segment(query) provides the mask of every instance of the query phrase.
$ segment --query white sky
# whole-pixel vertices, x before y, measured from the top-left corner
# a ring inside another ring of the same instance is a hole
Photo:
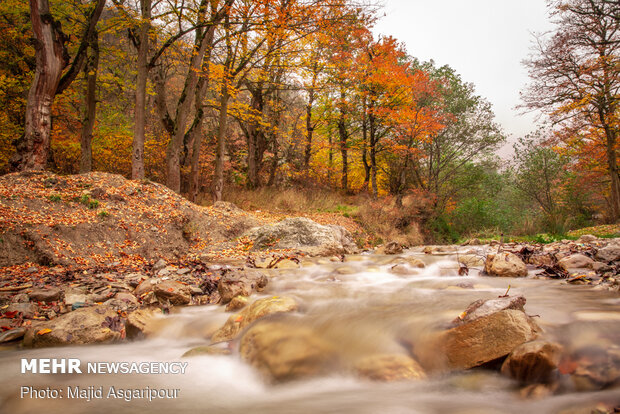
[[[374,29],[375,34],[391,35],[405,44],[409,54],[424,61],[433,59],[437,66],[447,64],[456,70],[464,81],[475,84],[477,93],[491,102],[498,122],[512,141],[536,129],[534,114],[520,115],[515,106],[520,103],[519,92],[528,81],[527,71],[520,62],[528,56],[533,32],[542,32],[552,29],[544,0],[382,0],[385,6],[381,14],[385,13]],[[504,156],[512,152],[510,143],[499,152]]]

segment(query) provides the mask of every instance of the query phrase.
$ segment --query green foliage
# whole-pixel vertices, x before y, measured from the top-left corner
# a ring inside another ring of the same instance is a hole
[[[456,243],[461,237],[460,235],[446,219],[445,217],[439,216],[432,221],[430,225],[431,229],[433,233],[433,238],[437,241],[443,242]]]
[[[110,215],[106,210],[102,210],[97,213],[97,216],[103,219],[109,217]]]
[[[75,202],[76,201],[84,205],[90,209],[97,209],[99,206],[99,201],[95,199],[91,199],[89,195],[88,194],[84,194],[80,197],[73,198]]]
[[[61,196],[57,194],[55,194],[47,197],[49,201],[53,202],[57,202],[61,201]]]

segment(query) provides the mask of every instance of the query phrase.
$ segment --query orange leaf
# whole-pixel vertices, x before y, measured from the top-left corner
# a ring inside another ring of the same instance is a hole
[[[46,328],[41,330],[40,330],[36,333],[39,335],[44,335],[48,333],[52,332],[52,330],[48,328]]]

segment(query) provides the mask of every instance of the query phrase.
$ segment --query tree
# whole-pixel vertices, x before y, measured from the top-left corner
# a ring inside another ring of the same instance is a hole
[[[11,162],[14,169],[21,170],[42,170],[46,168],[50,142],[52,104],[56,95],[63,92],[73,81],[82,69],[85,60],[87,49],[105,4],[105,0],[98,0],[91,2],[92,8],[84,25],[78,50],[71,62],[66,46],[67,38],[59,22],[51,13],[48,0],[30,0],[30,11],[35,44],[36,69],[35,74],[28,96],[25,121],[24,134],[16,146],[17,151]]]
[[[556,125],[569,125],[575,134],[598,135],[598,139],[591,140],[589,144],[603,147],[606,155],[606,167],[609,180],[609,216],[614,221],[620,217],[620,178],[618,168],[618,151],[620,83],[620,8],[615,0],[551,0],[547,3],[552,9],[551,15],[555,20],[556,28],[554,32],[536,37],[534,56],[525,62],[532,81],[522,95],[525,108],[543,110]],[[565,143],[570,146],[569,138]]]

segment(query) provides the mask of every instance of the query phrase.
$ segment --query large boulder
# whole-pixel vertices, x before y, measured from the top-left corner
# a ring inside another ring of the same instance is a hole
[[[526,315],[523,309],[525,300],[522,296],[513,298],[502,298],[485,301],[477,301],[473,303],[456,319],[452,323],[450,329],[431,334],[420,343],[414,343],[412,351],[425,369],[430,370],[457,369],[467,369],[491,362],[508,355],[516,348],[522,344],[536,339],[540,329],[533,319]]]
[[[426,374],[420,365],[413,359],[408,356],[400,354],[381,354],[377,355],[372,355],[361,359],[355,365],[355,370],[359,376],[376,381],[394,381],[414,379],[422,379],[426,378]]]
[[[319,337],[308,327],[287,324],[279,322],[261,322],[252,326],[241,338],[240,349],[241,358],[254,367],[266,377],[279,382],[311,377],[326,373],[333,369],[338,362],[336,348],[331,344]]]
[[[562,350],[562,346],[558,344],[544,341],[533,341],[521,345],[512,351],[508,358],[504,362],[501,369],[502,374],[506,375],[523,383],[549,383],[554,379],[560,362]]]
[[[268,278],[258,271],[245,270],[243,271],[235,271],[227,273],[222,277],[218,283],[218,291],[221,298],[221,303],[225,304],[229,302],[236,296],[249,296],[256,291],[262,291],[268,282]]]
[[[162,312],[159,308],[141,308],[129,313],[126,322],[126,332],[128,338],[138,338],[147,337],[153,334],[157,331],[157,320],[161,318]]]
[[[300,217],[296,218],[289,218],[274,224],[258,227],[251,230],[244,235],[254,240],[254,249],[293,249],[315,256],[326,256],[342,254],[349,254],[357,252],[357,248],[351,235],[345,228],[335,225],[321,225],[307,218]]]
[[[25,335],[24,345],[37,348],[42,347],[99,343],[116,341],[122,339],[125,327],[122,320],[114,310],[106,306],[96,306],[78,309],[49,321],[37,324]]]
[[[526,265],[519,257],[512,253],[508,252],[500,252],[496,254],[488,254],[485,265],[485,271],[488,275],[504,277],[522,277],[527,276],[528,271]]]
[[[595,262],[589,257],[585,255],[581,254],[575,254],[562,258],[558,263],[559,266],[568,271],[571,269],[584,268],[591,268]]]
[[[509,309],[518,310],[524,312],[524,306],[527,300],[522,296],[516,296],[514,297],[503,297],[487,300],[478,300],[469,305],[467,309],[452,322],[456,326],[461,325],[482,317],[488,316],[496,312],[497,312]]]
[[[230,316],[224,326],[214,333],[211,339],[213,343],[232,340],[246,327],[255,321],[270,314],[292,312],[297,310],[297,304],[295,300],[289,297],[285,297],[273,296],[275,297],[264,298],[256,301],[249,306],[245,307],[241,312]]]
[[[34,288],[28,295],[31,300],[41,302],[50,302],[59,301],[62,295],[62,291],[58,288]]]

